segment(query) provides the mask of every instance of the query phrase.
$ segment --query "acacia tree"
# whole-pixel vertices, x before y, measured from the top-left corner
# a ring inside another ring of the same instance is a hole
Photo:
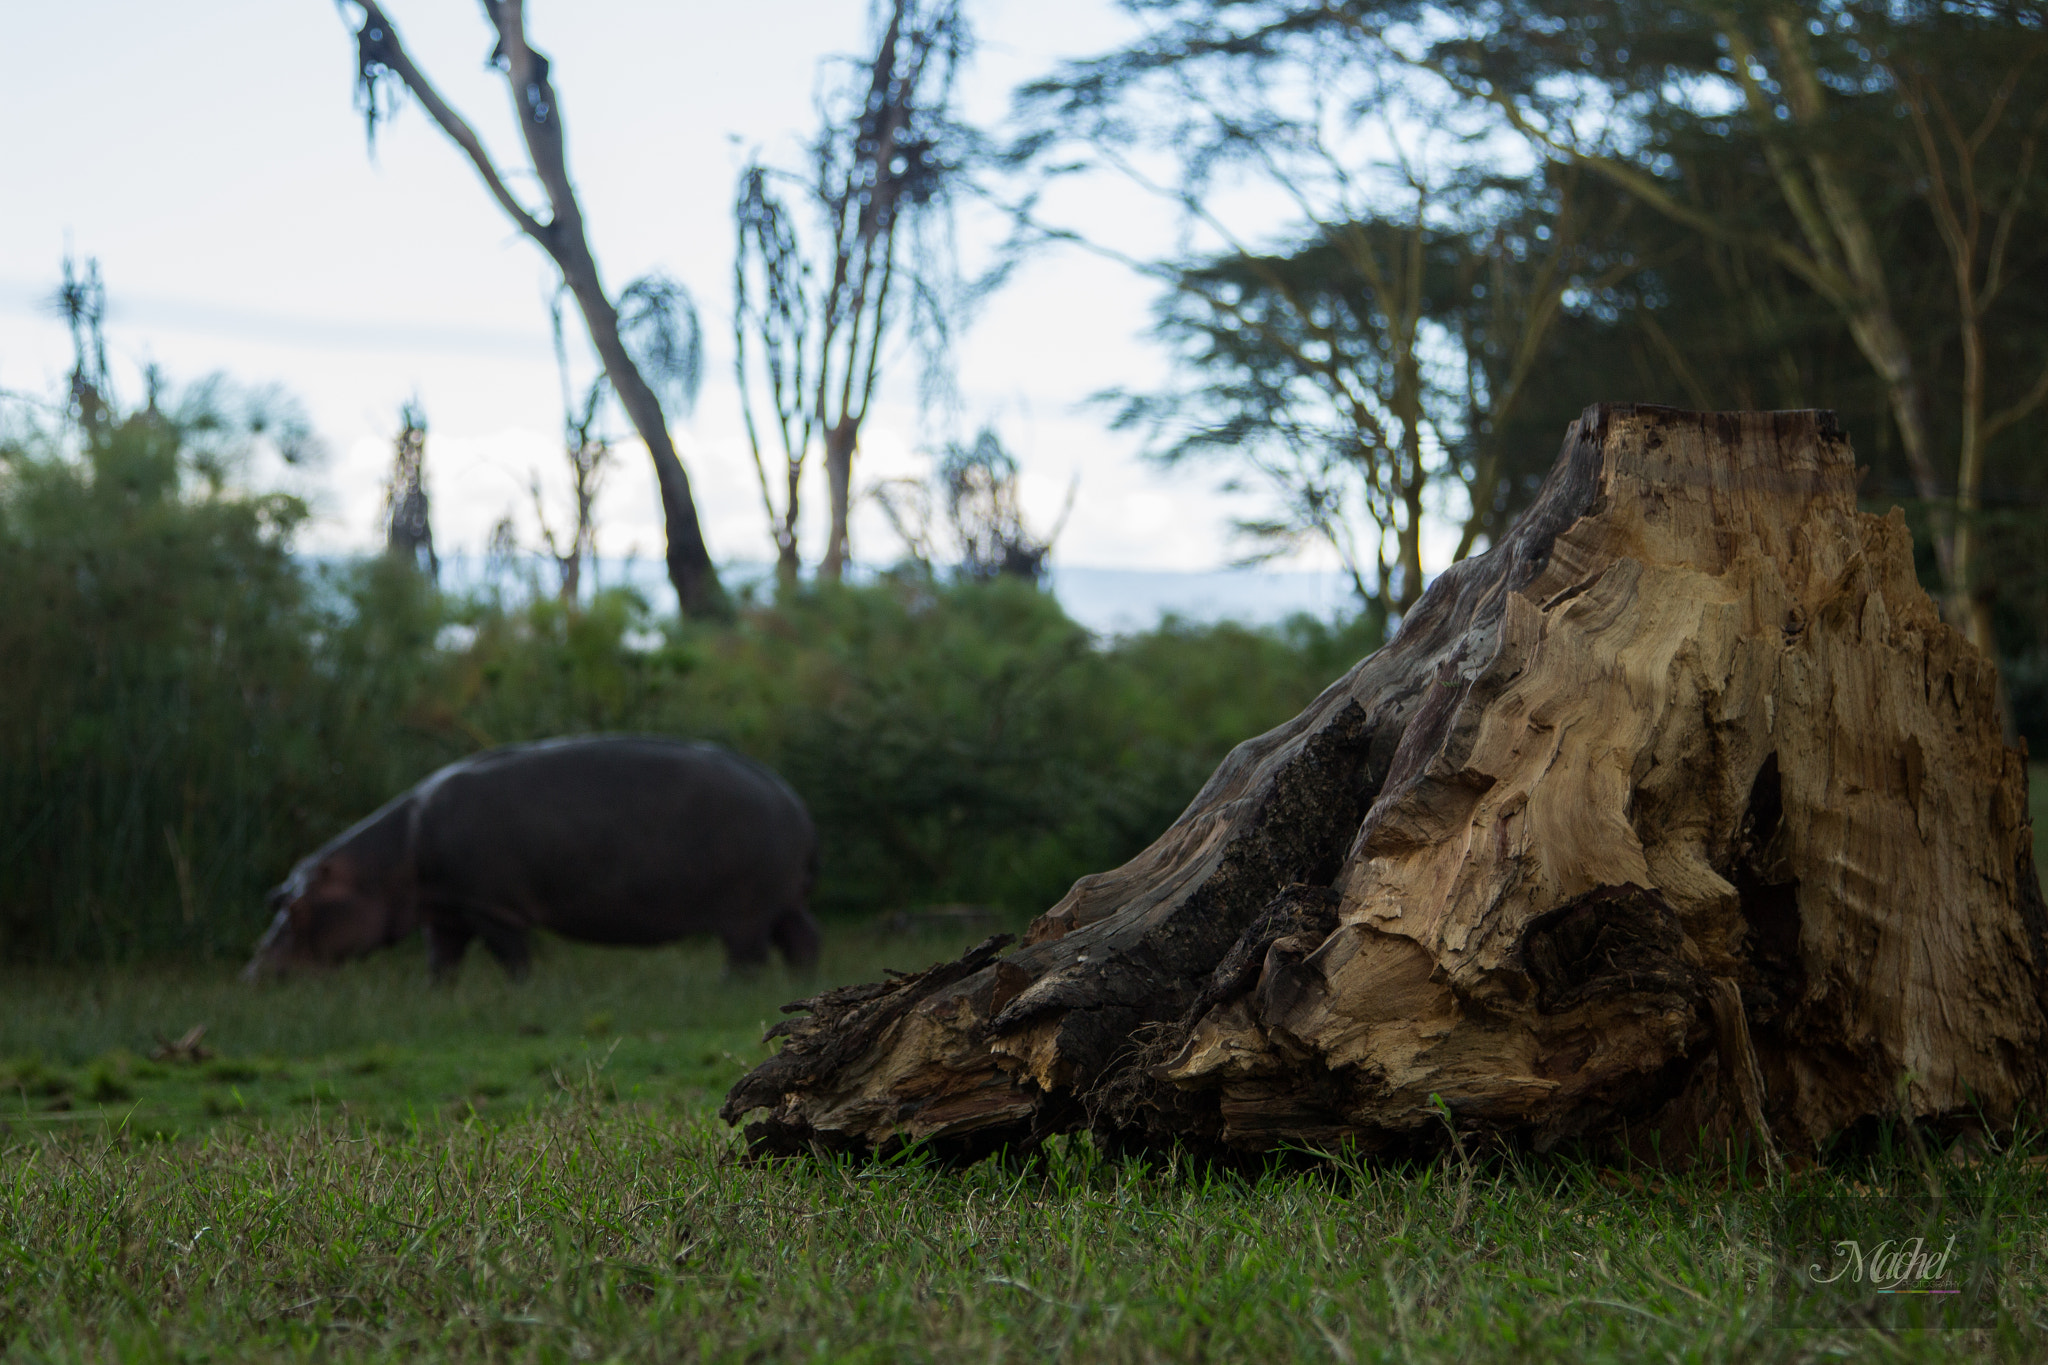
[[[685,355],[693,348],[676,343],[683,321],[674,313],[644,305],[635,313],[631,287],[616,302],[605,288],[586,235],[584,216],[568,173],[562,114],[546,57],[529,44],[524,25],[524,0],[483,0],[484,13],[497,38],[489,63],[505,76],[532,173],[544,191],[546,210],[531,208],[515,196],[473,127],[446,101],[408,54],[396,29],[375,0],[351,0],[363,13],[356,30],[359,96],[370,134],[395,111],[386,91],[392,82],[410,93],[465,155],[506,216],[550,257],[579,308],[610,385],[654,463],[667,532],[667,568],[685,615],[709,615],[725,611],[725,600],[703,536],[689,480],[669,432],[658,386],[673,382],[663,373],[662,358]],[[674,300],[673,286],[661,290],[641,281],[640,304]]]
[[[1573,176],[1502,176],[1473,154],[1456,114],[1390,73],[1367,45],[1282,5],[1139,0],[1149,33],[1132,47],[1069,66],[1022,92],[1029,131],[1014,155],[1062,173],[1089,166],[1110,169],[1174,202],[1203,249],[1170,261],[1113,252],[1165,285],[1155,329],[1175,350],[1185,381],[1162,392],[1125,396],[1120,420],[1152,429],[1156,456],[1170,462],[1211,454],[1249,471],[1280,499],[1278,515],[1238,523],[1271,555],[1315,538],[1335,549],[1361,598],[1390,615],[1405,612],[1422,594],[1424,519],[1464,497],[1456,559],[1496,536],[1533,491],[1540,470],[1512,465],[1525,446],[1506,440],[1569,299],[1602,291],[1636,267],[1627,253],[1597,257]],[[1253,231],[1234,222],[1224,206],[1250,189],[1255,204],[1285,203],[1285,221]],[[1386,23],[1416,12],[1414,5],[1371,8]]]
[[[1832,311],[1883,388],[1914,489],[1935,516],[1934,551],[1945,615],[1983,649],[1991,650],[1996,582],[1981,573],[1979,524],[1988,446],[2048,403],[2048,354],[2033,335],[2018,281],[2042,234],[2041,138],[2048,129],[2048,28],[2037,8],[1955,3],[1727,4],[1680,10],[1628,0],[1538,0],[1502,6],[1454,6],[1471,31],[1420,56],[1496,109],[1542,153],[1586,168],[1703,238],[1752,253],[1788,274]],[[1731,197],[1700,165],[1740,154],[1769,193],[1760,205],[1748,185]],[[1922,252],[1905,217],[1915,200],[1936,228],[1938,251]]]
[[[819,573],[836,580],[848,562],[852,472],[863,429],[892,347],[906,334],[926,352],[928,390],[941,385],[956,299],[946,274],[946,212],[966,136],[950,117],[953,78],[968,49],[969,32],[956,0],[891,0],[877,7],[874,46],[820,102],[820,127],[804,177],[776,171],[755,160],[743,169],[736,199],[735,356],[749,436],[783,581],[793,581],[801,561],[796,537],[802,473],[814,440],[822,442],[831,525]],[[774,188],[776,180],[794,184],[814,226],[807,228]],[[770,458],[780,461],[780,475],[769,475]],[[764,438],[773,429],[772,456]]]
[[[1807,347],[1832,352],[1838,331],[1882,395],[1916,506],[1930,514],[1938,593],[1948,617],[1986,648],[2013,570],[1987,563],[1986,471],[2022,458],[2029,423],[2048,407],[2048,358],[2034,292],[2013,286],[2045,266],[2040,138],[2048,135],[2048,28],[2038,8],[1946,0],[1898,5],[1747,0],[1681,9],[1634,0],[1516,0],[1509,4],[1388,0],[1123,0],[1147,20],[1147,37],[1128,49],[1070,67],[1028,93],[1056,112],[1059,133],[1083,126],[1112,151],[1139,144],[1146,89],[1192,91],[1185,108],[1235,99],[1261,156],[1286,146],[1287,120],[1259,113],[1271,90],[1343,91],[1347,71],[1397,90],[1445,91],[1460,107],[1428,121],[1464,131],[1489,156],[1517,131],[1540,160],[1584,172],[1580,198],[1601,182],[1641,209],[1624,238],[1656,239],[1644,220],[1660,216],[1694,240],[1684,255],[1715,285],[1712,296],[1681,280],[1675,291],[1710,312],[1687,313],[1676,336],[1659,326],[1656,290],[1638,291],[1636,316],[1620,320],[1597,280],[1577,279],[1552,326],[1619,320],[1696,404],[1752,407],[1751,389],[1770,388],[1781,406],[1824,400]],[[1704,373],[1699,334],[1747,335],[1769,372]],[[1611,393],[1613,366],[1544,364],[1581,399]],[[1158,120],[1198,170],[1216,163],[1198,119]],[[1628,265],[1628,241],[1607,261]],[[1261,81],[1286,67],[1292,81]]]
[[[1361,599],[1394,616],[1411,608],[1423,588],[1422,527],[1446,483],[1463,495],[1454,561],[1496,538],[1531,494],[1539,472],[1513,440],[1571,294],[1605,289],[1637,267],[1631,255],[1602,259],[1586,239],[1571,187],[1515,187],[1522,200],[1494,213],[1447,211],[1420,185],[1406,211],[1311,225],[1307,239],[1279,251],[1234,250],[1158,273],[1169,286],[1158,307],[1156,333],[1175,347],[1189,382],[1126,400],[1119,420],[1150,426],[1168,463],[1206,456],[1254,471],[1280,499],[1279,515],[1238,523],[1273,553],[1316,537],[1335,549]]]

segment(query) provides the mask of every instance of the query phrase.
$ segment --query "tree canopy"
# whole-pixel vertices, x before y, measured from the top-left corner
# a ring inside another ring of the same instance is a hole
[[[2048,434],[2048,300],[2024,283],[2048,272],[2048,208],[2040,143],[2048,133],[2048,10],[2037,4],[1738,3],[1697,8],[1630,0],[1308,4],[1292,0],[1124,0],[1146,35],[1128,47],[1069,65],[1021,91],[1015,160],[1047,180],[1082,168],[1122,174],[1164,196],[1189,225],[1181,253],[1139,262],[1161,285],[1154,331],[1179,364],[1167,388],[1122,395],[1122,418],[1146,426],[1161,460],[1210,457],[1276,495],[1278,513],[1244,523],[1260,552],[1319,537],[1336,547],[1365,597],[1398,615],[1445,560],[1422,554],[1422,524],[1439,520],[1458,558],[1497,539],[1569,414],[1596,398],[1715,408],[1825,407],[1839,411],[1868,469],[1862,493],[1875,507],[1903,504],[1924,543],[1922,570],[1950,622],[2004,660],[2015,708],[2038,728],[2043,654],[2042,441]]]

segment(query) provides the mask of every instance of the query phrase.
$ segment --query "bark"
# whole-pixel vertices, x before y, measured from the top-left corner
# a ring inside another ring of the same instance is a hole
[[[800,1001],[783,1050],[736,1085],[723,1110],[759,1153],[886,1149],[919,1139],[964,1156],[1084,1127],[1119,1145],[1250,1153],[1294,1146],[1403,1150],[1438,1141],[1445,1120],[1543,1150],[1569,1138],[1679,1162],[1736,1145],[1801,1152],[1873,1115],[2012,1117],[2037,1105],[2048,1082],[2048,923],[2033,865],[2023,757],[2002,743],[1992,667],[1936,610],[1916,581],[1904,518],[1857,513],[1853,455],[1828,413],[1714,414],[1600,405],[1576,422],[1538,499],[1495,548],[1440,575],[1391,640],[1284,726],[1238,746],[1159,841],[1121,868],[1083,879],[1004,956],[1000,939],[931,972]]]
[[[839,582],[850,559],[850,546],[851,466],[857,448],[861,416],[850,414],[827,426],[824,452],[830,517],[827,548],[820,565],[820,576],[828,581]]]
[[[647,447],[654,464],[667,534],[666,565],[684,615],[701,618],[722,615],[729,610],[701,529],[690,482],[674,446],[658,399],[631,359],[619,335],[617,312],[600,284],[595,263],[578,232],[573,246],[556,258],[587,322],[591,337],[619,402]]]

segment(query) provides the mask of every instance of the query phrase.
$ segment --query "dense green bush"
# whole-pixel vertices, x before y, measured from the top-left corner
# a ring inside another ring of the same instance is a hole
[[[967,900],[1022,915],[1045,907],[1077,876],[1128,858],[1172,818],[1231,744],[1285,719],[1378,641],[1370,623],[1334,629],[1303,620],[1269,631],[1173,624],[1128,639],[1098,643],[1043,594],[1015,581],[949,584],[909,575],[862,587],[814,588],[744,608],[730,625],[659,622],[630,590],[608,591],[577,608],[515,592],[454,600],[390,560],[316,573],[289,553],[305,509],[293,498],[237,492],[175,422],[152,411],[103,429],[72,453],[33,438],[0,443],[0,951],[9,959],[74,960],[242,953],[260,927],[262,893],[304,852],[434,767],[485,745],[556,734],[628,729],[719,740],[776,766],[811,803],[824,841],[818,909],[833,916]]]
[[[433,676],[432,628],[409,640],[392,623],[432,620],[440,606],[405,576],[374,568],[352,572],[321,593],[289,554],[289,538],[306,513],[296,498],[236,493],[193,449],[188,429],[152,410],[95,432],[78,455],[20,437],[0,447],[0,836],[0,948],[9,958],[107,958],[174,947],[208,949],[245,943],[255,919],[253,893],[338,812],[374,800],[433,751],[460,751],[428,734],[388,747],[384,720]]]

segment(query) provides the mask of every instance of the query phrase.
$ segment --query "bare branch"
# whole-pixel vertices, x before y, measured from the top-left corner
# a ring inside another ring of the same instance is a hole
[[[356,35],[360,78],[373,93],[375,81],[386,72],[400,80],[448,137],[468,156],[480,178],[504,211],[529,236],[547,248],[549,230],[512,195],[474,129],[451,107],[407,53],[397,31],[375,0],[354,0],[365,13]],[[370,116],[373,131],[377,117],[372,104]]]

